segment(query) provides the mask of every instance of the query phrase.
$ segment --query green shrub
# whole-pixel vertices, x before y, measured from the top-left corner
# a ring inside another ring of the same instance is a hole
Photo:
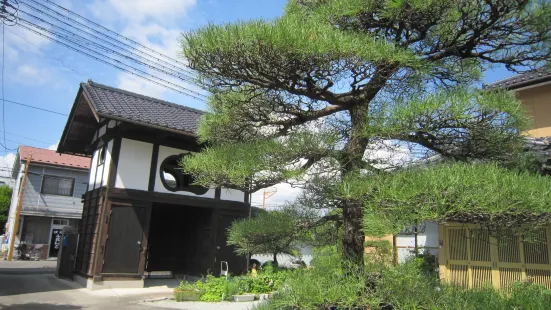
[[[174,299],[179,302],[184,301],[195,301],[199,300],[202,294],[202,292],[201,291],[197,289],[196,285],[192,283],[188,283],[185,280],[181,282],[179,286],[174,289]]]
[[[350,309],[385,309],[416,310],[420,309],[463,310],[494,310],[509,309],[522,310],[551,309],[551,292],[536,284],[516,283],[508,294],[489,287],[470,289],[442,283],[431,273],[426,272],[426,262],[421,258],[413,259],[399,266],[367,265],[363,272],[350,272],[335,255],[323,257],[316,257],[314,268],[300,270],[290,274],[276,295],[266,303],[259,306],[258,309],[266,310],[297,309]]]
[[[217,302],[231,299],[233,295],[238,295],[247,293],[258,294],[269,293],[278,290],[284,283],[287,278],[293,271],[281,268],[273,268],[269,266],[255,276],[247,275],[226,278],[222,277],[217,277],[210,275],[203,279],[191,284],[184,281],[175,289],[175,299],[176,297],[176,291],[189,291],[196,290],[200,292],[200,300],[207,302]]]

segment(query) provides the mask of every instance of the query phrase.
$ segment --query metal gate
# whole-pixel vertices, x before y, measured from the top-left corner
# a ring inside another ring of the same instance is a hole
[[[445,226],[441,226],[440,232],[443,245],[440,255],[441,276],[447,280],[458,285],[473,287],[480,287],[488,284],[507,291],[514,282],[523,281],[531,281],[545,286],[551,290],[551,267],[549,260],[551,247],[548,246],[548,242],[551,238],[551,227],[547,227],[529,231],[526,235],[515,233],[511,230],[503,230],[494,236],[486,230],[474,225],[456,224],[452,224]]]

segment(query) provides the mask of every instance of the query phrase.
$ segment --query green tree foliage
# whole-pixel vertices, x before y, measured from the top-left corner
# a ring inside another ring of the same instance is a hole
[[[517,227],[528,222],[535,226],[549,224],[551,209],[551,178],[528,172],[521,172],[501,167],[494,163],[467,164],[463,163],[441,163],[430,167],[417,167],[396,172],[357,178],[345,178],[339,186],[339,191],[343,199],[362,199],[366,205],[365,226],[368,234],[377,236],[399,232],[401,228],[416,221],[433,221],[438,222],[457,221],[482,225],[493,231]]]
[[[0,227],[3,231],[5,227],[9,215],[10,203],[11,203],[12,189],[8,186],[4,186],[0,187]]]
[[[407,146],[417,159],[437,154],[457,160],[507,160],[508,155],[517,151],[521,143],[520,133],[528,123],[518,103],[511,94],[475,91],[483,72],[498,63],[514,71],[539,67],[551,58],[551,17],[551,3],[543,1],[506,0],[290,0],[281,18],[270,21],[261,20],[243,21],[221,25],[213,24],[183,35],[182,52],[198,75],[198,81],[212,93],[209,103],[211,113],[205,116],[199,131],[200,138],[211,146],[205,152],[185,159],[181,164],[187,172],[195,174],[200,185],[237,187],[253,191],[284,181],[308,186],[308,200],[319,209],[339,209],[342,234],[343,255],[362,265],[364,236],[363,221],[366,197],[352,198],[341,197],[335,190],[342,178],[376,175],[396,164],[393,160],[374,158],[363,154],[391,141],[395,149]]]
[[[240,220],[233,222],[231,227],[228,230],[228,238],[227,243],[236,247],[236,253],[243,256],[257,254],[273,253],[273,263],[277,263],[277,253],[292,254],[295,250],[292,244],[296,239],[297,230],[295,227],[295,220],[290,212],[280,211],[273,211],[271,212],[263,212],[253,218]]]

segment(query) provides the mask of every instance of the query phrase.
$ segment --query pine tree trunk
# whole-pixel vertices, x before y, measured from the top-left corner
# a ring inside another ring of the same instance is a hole
[[[343,203],[343,238],[342,243],[343,249],[343,258],[350,263],[360,268],[364,266],[363,254],[364,256],[364,243],[365,237],[363,227],[363,216],[364,212],[363,202],[355,200],[345,200]],[[368,107],[359,105],[354,107],[350,110],[350,114],[352,126],[350,139],[346,147],[347,156],[343,171],[345,173],[359,173],[363,163],[363,156],[367,146],[368,142],[361,130],[366,121]]]

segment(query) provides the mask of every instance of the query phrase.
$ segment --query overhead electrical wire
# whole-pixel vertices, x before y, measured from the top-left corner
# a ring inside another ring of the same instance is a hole
[[[32,140],[38,142],[50,145],[53,145],[54,143],[44,141],[33,138],[18,134],[5,131],[6,134],[15,136],[20,137],[26,139]],[[8,140],[7,140],[6,141],[14,142],[16,141]],[[17,143],[19,143],[19,142],[15,142]]]
[[[5,99],[4,98],[4,102],[6,102],[22,106],[39,110],[46,112],[47,112],[60,115],[63,116],[68,116],[68,114],[63,113],[46,109],[30,105],[18,102]]]
[[[8,27],[8,31],[9,31],[14,35],[25,41],[29,44],[33,46],[37,49],[44,53],[49,57],[58,61],[65,67],[73,72],[77,74],[82,74],[67,64],[60,58],[47,52],[43,49],[35,44],[31,42],[16,32],[11,30]]]
[[[1,81],[2,103],[2,125],[4,133],[3,136],[3,142],[2,146],[4,147],[4,152],[6,153],[8,149],[7,147],[5,131],[5,109],[4,96],[5,98],[4,87],[5,82],[4,79],[5,55],[5,26],[3,22],[2,25],[2,53],[1,74]]]
[[[111,49],[66,29],[43,19],[35,15],[23,10],[18,11],[32,18],[69,34],[72,36],[76,37],[84,42],[87,42],[97,47],[118,55],[122,57],[166,74],[171,75],[190,83],[196,83],[193,76],[191,76],[189,71],[179,71],[156,62],[135,53],[129,50],[93,34],[86,32],[79,28],[74,26],[36,8],[36,11],[46,16],[85,34],[112,47]],[[112,49],[115,48],[128,53],[133,56],[140,59],[139,60]],[[157,66],[161,68],[160,70]]]
[[[29,1],[58,16],[68,21],[91,31],[99,34],[119,44],[135,50],[140,53],[178,69],[186,71],[187,70],[173,64],[176,63],[187,68],[186,64],[152,49],[102,26],[80,15],[69,10],[50,1],[44,1],[59,8],[68,13],[81,19],[94,26],[107,32],[106,33],[82,23],[63,14],[35,0],[29,0]],[[26,0],[20,0],[22,4],[30,8],[43,14],[47,14],[29,3]],[[112,36],[107,33],[110,33],[147,51],[145,52]],[[167,61],[150,54],[153,53],[169,60]],[[47,15],[52,19],[51,15]]]
[[[141,78],[158,85],[188,96],[196,99],[201,101],[205,101],[205,98],[190,94],[183,90],[177,89],[182,87],[173,83],[169,82],[167,83],[178,86],[175,88],[161,83],[167,80],[156,77],[155,78],[161,80],[161,82],[156,81],[146,76],[147,75],[151,75],[144,71],[131,67],[135,70],[146,73],[145,75],[142,75],[122,67],[118,65],[92,55],[91,54],[74,47],[59,40],[49,36],[28,26],[18,23],[18,26],[30,31],[41,36],[75,51],[82,54],[101,62],[116,68],[120,70]],[[114,60],[119,64],[125,66],[132,67],[120,61]],[[46,28],[38,26],[42,30],[47,31]]]
[[[168,56],[161,53],[139,43],[131,39],[121,35],[120,34],[109,29],[86,18],[51,1],[47,0],[42,0],[66,12],[99,28],[115,35],[142,48],[158,55],[167,59],[171,61],[187,67],[187,64],[186,64]],[[32,1],[36,3],[36,1],[30,0]]]
[[[24,29],[95,60],[147,81],[201,101],[205,102],[208,92],[197,82],[194,72],[183,62],[163,54],[98,24],[51,1],[17,0],[20,5],[18,12],[17,25]],[[180,80],[197,87],[198,91],[180,85],[176,80]],[[20,16],[25,15],[26,19]]]
[[[168,84],[174,87],[182,89],[184,94],[189,93],[186,95],[195,96],[193,97],[199,100],[203,100],[207,97],[204,95],[171,82],[162,78],[154,76],[147,72],[127,64],[119,60],[92,49],[70,38],[63,34],[57,33],[46,28],[35,24],[23,18],[19,18],[19,21],[24,23],[31,27],[37,28],[69,43],[75,45],[82,50],[93,53],[100,57],[103,57],[110,61],[114,62],[121,66],[125,67],[125,68],[146,76],[151,76],[159,80],[164,83]],[[23,26],[20,22],[19,26]]]

